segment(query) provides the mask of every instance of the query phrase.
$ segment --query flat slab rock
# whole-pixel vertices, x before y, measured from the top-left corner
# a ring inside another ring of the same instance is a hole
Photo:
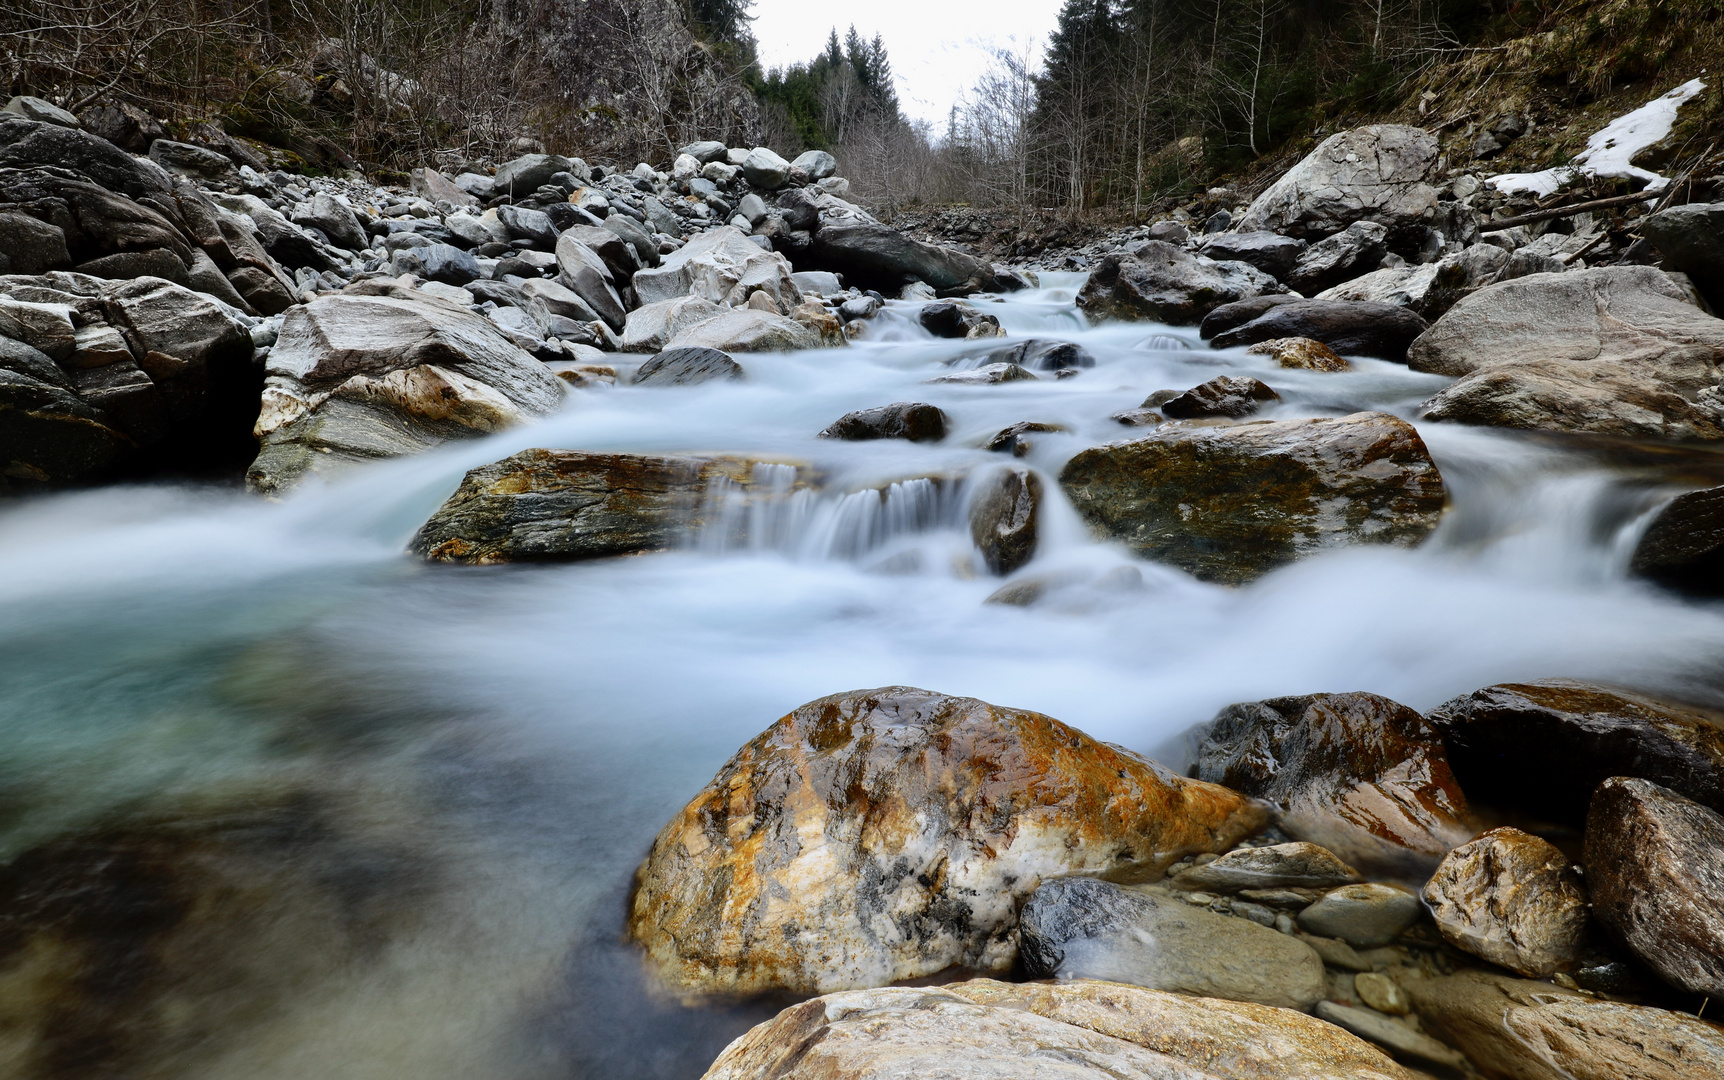
[[[1445,940],[1459,949],[1529,977],[1540,978],[1579,966],[1586,956],[1591,936],[1591,918],[1586,887],[1563,853],[1546,840],[1506,826],[1489,831],[1450,852],[1421,892]]]
[[[740,750],[660,833],[639,872],[628,927],[665,985],[685,994],[782,991],[818,993],[923,977],[954,966],[1004,974],[1017,959],[1017,908],[1047,877],[1103,873],[1122,878],[1153,878],[1183,854],[1226,849],[1266,820],[1262,805],[1212,784],[1182,779],[1143,757],[1094,740],[1048,716],[910,688],[891,687],[820,698],[790,713]]]
[[[1121,540],[1144,557],[1172,564],[1204,580],[1238,584],[1316,552],[1362,543],[1415,546],[1436,527],[1445,502],[1442,478],[1417,432],[1401,419],[1382,413],[1358,413],[1337,419],[1298,420],[1216,427],[1164,426],[1145,438],[1107,444],[1080,452],[1064,467],[1059,480],[1077,512],[1094,531]]]
[[[1012,984],[976,979],[936,988],[901,987],[837,993],[795,1005],[733,1042],[705,1074],[707,1080],[898,1080],[905,1077],[937,1077],[952,1080],[1018,1080],[1028,1075],[1068,1080],[1346,1080],[1410,1080],[1412,1076],[1376,1048],[1330,1024],[1290,1010],[1185,996],[1104,982],[1076,981],[1053,984]]]
[[[1300,841],[1254,848],[1238,848],[1205,865],[1195,866],[1179,875],[1178,881],[1182,887],[1234,892],[1244,889],[1299,888],[1329,888],[1358,883],[1359,873],[1327,849],[1315,844]]]

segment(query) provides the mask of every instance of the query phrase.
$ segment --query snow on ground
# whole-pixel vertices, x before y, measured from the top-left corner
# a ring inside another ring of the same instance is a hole
[[[1640,152],[1664,139],[1672,129],[1680,106],[1700,93],[1706,86],[1701,80],[1695,79],[1681,85],[1641,107],[1618,118],[1589,138],[1586,149],[1573,159],[1573,164],[1533,173],[1499,175],[1488,178],[1486,182],[1505,192],[1526,191],[1541,197],[1552,194],[1581,176],[1606,179],[1641,179],[1646,181],[1646,192],[1661,191],[1669,181],[1661,175],[1632,165],[1632,159]]]

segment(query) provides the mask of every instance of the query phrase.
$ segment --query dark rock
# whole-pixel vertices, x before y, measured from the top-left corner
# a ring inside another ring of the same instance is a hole
[[[949,424],[944,413],[933,405],[922,403],[897,403],[890,405],[848,413],[819,433],[819,437],[853,441],[893,438],[905,439],[912,442],[936,442],[945,438]]]
[[[605,220],[574,204],[562,202],[548,205],[541,211],[550,221],[553,227],[560,232],[576,225],[601,226]]]
[[[293,269],[304,268],[321,272],[337,270],[338,264],[326,254],[316,240],[303,230],[286,221],[267,216],[255,221],[258,239],[271,258],[282,265]]]
[[[995,349],[986,354],[987,363],[1014,363],[1031,370],[1052,371],[1094,367],[1095,358],[1078,343],[1031,338]]]
[[[150,159],[172,173],[207,180],[223,180],[232,177],[235,171],[233,163],[227,156],[194,144],[158,138],[151,144],[148,154]]]
[[[148,150],[150,143],[166,134],[160,123],[148,113],[132,105],[123,102],[90,107],[77,117],[85,130],[130,153],[143,155]]]
[[[1407,359],[1409,346],[1428,328],[1425,320],[1413,312],[1397,305],[1357,301],[1304,299],[1278,305],[1247,322],[1212,336],[1211,343],[1214,348],[1232,348],[1285,337],[1304,337],[1320,341],[1339,354],[1372,356],[1401,363]]]
[[[477,280],[483,272],[474,256],[452,245],[433,243],[397,252],[394,262],[398,270],[415,273],[425,279],[459,287]]]
[[[972,498],[969,514],[971,536],[989,570],[996,575],[1009,575],[1030,561],[1037,549],[1039,512],[1042,495],[1041,479],[1034,472],[1019,468],[1001,468],[981,482]]]
[[[556,173],[572,171],[573,163],[570,159],[556,155],[533,153],[510,160],[497,168],[493,185],[495,192],[514,198],[528,195],[547,183]]]
[[[0,485],[30,487],[64,484],[98,476],[118,464],[132,448],[129,439],[109,426],[109,418],[63,385],[64,375],[54,382],[37,379],[14,369],[20,364],[0,365]]]
[[[1285,287],[1263,272],[1243,263],[1219,263],[1165,243],[1151,240],[1137,247],[1129,257],[1108,256],[1091,274],[1077,298],[1078,307],[1091,316],[1129,320],[1148,320],[1172,324],[1195,324],[1216,307],[1266,293],[1284,293]]]
[[[1429,718],[1443,736],[1451,764],[1460,783],[1476,799],[1492,805],[1521,809],[1542,819],[1580,825],[1597,786],[1612,775],[1646,778],[1719,810],[1724,810],[1724,716],[1623,690],[1567,680],[1494,685],[1452,700],[1433,711]]]
[[[1615,776],[1599,786],[1587,816],[1583,862],[1596,917],[1620,943],[1667,982],[1685,992],[1712,997],[1724,995],[1724,816],[1648,780]]]
[[[1158,404],[1165,417],[1176,419],[1189,419],[1205,417],[1242,417],[1256,412],[1263,402],[1280,400],[1279,395],[1270,387],[1256,379],[1242,376],[1220,376]]]
[[[1287,285],[1309,297],[1378,268],[1387,252],[1387,230],[1379,223],[1360,221],[1312,245],[1298,256],[1295,266],[1286,278]]]
[[[1233,216],[1231,212],[1224,208],[1216,211],[1205,221],[1204,230],[1205,234],[1217,234],[1225,231],[1233,226]]]
[[[1021,963],[1030,978],[1100,979],[1209,998],[1251,1002],[1305,1012],[1325,994],[1323,962],[1308,944],[1252,922],[1203,910],[1168,895],[1156,895],[1092,878],[1072,877],[1046,882],[1029,898],[1019,919]]]
[[[1402,420],[1382,413],[1362,413],[1343,418],[1155,431],[1144,438],[1088,449],[1071,458],[1059,480],[1078,513],[1092,528],[1123,541],[1145,557],[1169,562],[1205,580],[1240,583],[1315,552],[1360,543],[1417,544],[1436,526],[1444,501],[1442,480],[1415,430]]]
[[[985,445],[985,449],[997,452],[1008,452],[1017,457],[1025,457],[1031,448],[1031,442],[1023,437],[1027,434],[1061,432],[1070,430],[1060,425],[1035,422],[1019,422],[1008,427],[995,434]]]
[[[745,370],[724,352],[709,348],[694,347],[672,349],[660,353],[642,365],[632,380],[634,385],[690,385],[713,380],[737,380],[746,378]]]
[[[1244,262],[1280,280],[1285,280],[1308,245],[1304,241],[1265,231],[1252,232],[1221,232],[1208,237],[1198,250],[1211,259]]]
[[[936,337],[949,338],[996,337],[1002,335],[996,317],[982,313],[970,304],[954,301],[944,301],[923,306],[918,313],[918,323]]]
[[[977,258],[953,248],[921,243],[884,224],[860,222],[852,224],[821,226],[813,238],[808,257],[817,268],[838,271],[857,285],[896,289],[908,280],[921,280],[937,289],[953,288],[970,281],[990,279],[988,267]]]
[[[553,251],[557,244],[558,232],[547,215],[540,211],[511,205],[503,205],[497,209],[498,218],[511,239],[528,240],[539,250]]]
[[[1191,235],[1190,231],[1183,225],[1175,221],[1159,221],[1150,226],[1147,234],[1149,239],[1157,240],[1179,246],[1184,245]]]
[[[1686,593],[1704,596],[1724,595],[1724,486],[1683,493],[1659,510],[1637,543],[1630,564],[1630,573]]]
[[[365,251],[368,246],[368,239],[355,214],[347,205],[325,193],[318,193],[313,196],[306,211],[293,217],[294,223],[303,227],[316,228],[337,246],[355,251]]]
[[[191,250],[179,227],[160,210],[173,204],[172,193],[157,192],[150,205],[81,179],[63,169],[31,168],[0,171],[0,200],[19,204],[17,208],[61,229],[72,261],[79,262],[121,251],[166,248],[188,264]],[[0,119],[0,136],[4,136],[8,123]],[[61,133],[67,130],[49,125],[48,130]],[[0,157],[10,148],[0,145]]]
[[[33,275],[71,266],[71,260],[64,233],[60,228],[27,214],[12,212],[0,212],[0,273]]]
[[[114,144],[87,132],[0,114],[0,168],[28,168],[34,166],[51,166],[74,171],[100,187],[135,199],[169,196],[170,187],[156,170],[139,162]]]
[[[1668,207],[1640,222],[1640,230],[1658,249],[1667,268],[1685,273],[1691,278],[1716,311],[1724,311],[1724,203],[1714,202]]]
[[[1217,307],[1204,317],[1199,327],[1199,335],[1204,340],[1209,340],[1219,334],[1250,322],[1277,306],[1295,302],[1303,298],[1287,293],[1281,293],[1253,297]]]
[[[929,384],[990,385],[1020,381],[1039,381],[1037,376],[1019,365],[1007,363],[995,363],[925,380]]]
[[[642,265],[630,244],[619,234],[609,228],[576,225],[564,231],[571,239],[584,245],[600,257],[616,282],[629,282]]]
[[[558,239],[556,255],[560,272],[559,280],[578,295],[614,330],[619,332],[626,326],[627,314],[614,282],[614,277],[603,259],[594,251],[571,236],[566,235]]]
[[[1547,841],[1512,827],[1493,829],[1451,851],[1422,891],[1441,933],[1450,944],[1494,964],[1537,979],[1581,966],[1589,951],[1591,919],[1586,888],[1562,852]]]
[[[187,267],[173,252],[161,248],[149,250],[121,252],[99,257],[80,264],[75,268],[75,272],[101,278],[124,280],[141,277],[160,278],[181,286],[190,287]]]
[[[141,447],[155,443],[169,435],[173,423],[165,398],[150,377],[130,357],[102,366],[73,371],[76,392],[85,402],[98,409],[109,418],[110,425]]]
[[[1322,845],[1361,870],[1423,879],[1452,848],[1473,836],[1465,795],[1451,772],[1437,730],[1416,711],[1371,693],[1346,693],[1284,698],[1229,706],[1205,730],[1194,770],[1196,776],[1283,805],[1282,827],[1288,834]]]
[[[650,268],[660,266],[661,258],[657,243],[645,227],[626,214],[613,214],[602,221],[601,227],[620,237],[632,248],[641,266]]]
[[[1280,888],[1325,889],[1359,883],[1359,873],[1327,849],[1309,842],[1293,842],[1254,848],[1238,848],[1211,862],[1191,867],[1177,876],[1179,887],[1234,893],[1242,891]]]

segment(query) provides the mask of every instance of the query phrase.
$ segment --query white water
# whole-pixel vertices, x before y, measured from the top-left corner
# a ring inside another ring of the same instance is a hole
[[[256,1006],[175,1060],[174,1076],[490,1077],[692,1075],[754,1014],[692,1014],[641,999],[628,955],[614,946],[627,879],[659,826],[744,742],[794,706],[828,693],[896,682],[1037,710],[1181,766],[1189,730],[1227,703],[1306,691],[1373,690],[1421,709],[1495,681],[1565,675],[1713,696],[1724,615],[1623,578],[1636,523],[1671,489],[1661,478],[1514,434],[1423,424],[1453,501],[1440,531],[1419,550],[1360,548],[1307,560],[1240,590],[1207,585],[1089,538],[1051,480],[1078,448],[1131,434],[1107,418],[1152,393],[1235,372],[1263,377],[1287,400],[1266,416],[1331,415],[1370,407],[1405,414],[1446,381],[1366,359],[1350,374],[1281,371],[1259,356],[1208,350],[1191,331],[1132,325],[1086,330],[1069,302],[1078,279],[1052,277],[1052,287],[991,307],[1011,334],[1080,339],[1100,363],[1075,378],[983,387],[922,385],[975,343],[934,342],[889,308],[871,342],[846,350],[745,358],[747,382],[584,392],[547,422],[368,469],[271,505],[237,493],[134,487],[58,495],[0,509],[0,857],[141,812],[174,818],[186,801],[306,788],[333,794],[353,835],[406,850],[438,884],[389,905],[434,914],[363,953],[336,946],[283,996],[260,967],[223,991]],[[723,522],[670,553],[579,564],[477,569],[420,565],[402,553],[408,538],[470,468],[534,446],[630,451],[730,451],[805,462],[828,477],[823,492],[793,491],[791,467],[762,467],[781,494],[749,506],[715,491]],[[1070,434],[1038,434],[1026,463],[1048,478],[1040,554],[1020,575],[1049,578],[1047,597],[1029,609],[982,603],[1002,582],[983,573],[966,537],[962,484],[929,482],[1010,460],[977,448],[998,429],[1023,419],[1066,424]],[[824,442],[812,434],[847,411],[903,400],[932,401],[951,416],[954,432],[939,445]],[[268,957],[246,922],[233,951]]]

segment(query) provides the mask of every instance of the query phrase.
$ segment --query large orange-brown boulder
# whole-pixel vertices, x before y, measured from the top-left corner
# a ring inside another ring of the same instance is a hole
[[[783,991],[815,993],[882,985],[960,967],[983,973],[1008,972],[1017,956],[1016,917],[1023,902],[1044,879],[1079,874],[1129,881],[1152,880],[1185,854],[1225,850],[1266,822],[1263,805],[1217,785],[1179,778],[1161,766],[1037,713],[902,686],[827,696],[796,709],[742,748],[660,833],[638,875],[628,930],[666,985],[688,995]]]

